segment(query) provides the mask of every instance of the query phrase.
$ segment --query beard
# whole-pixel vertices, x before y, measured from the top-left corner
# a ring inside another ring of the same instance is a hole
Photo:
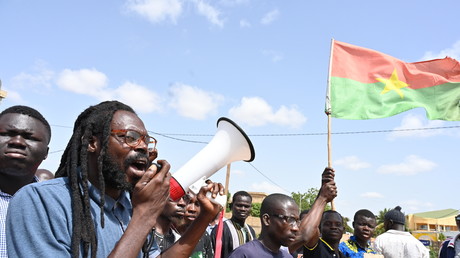
[[[102,159],[103,165],[102,172],[106,186],[112,188],[119,190],[123,190],[125,191],[132,192],[135,183],[131,183],[126,180],[126,176],[125,171],[130,165],[140,157],[145,157],[145,155],[138,153],[137,155],[129,157],[125,160],[122,167],[109,156],[111,155],[104,155]]]

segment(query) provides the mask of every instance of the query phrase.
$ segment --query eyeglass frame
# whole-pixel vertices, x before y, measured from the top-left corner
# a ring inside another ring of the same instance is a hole
[[[301,222],[301,220],[300,218],[296,218],[292,216],[288,216],[280,214],[272,214],[268,216],[273,216],[281,220],[285,223],[291,226],[299,226]]]
[[[153,142],[154,143],[154,147],[152,149],[148,148],[149,153],[150,152],[152,152],[155,150],[158,141],[153,137],[149,135],[148,134],[144,135],[139,132],[135,130],[129,129],[112,129],[111,131],[111,135],[116,135],[118,140],[118,137],[123,138],[124,143],[125,143],[130,147],[134,148],[138,146],[142,140],[147,146]],[[137,139],[135,144],[129,143],[127,142],[126,135],[123,137],[116,134],[119,133],[125,133],[125,134],[130,131],[134,132],[140,135],[141,136]],[[149,139],[151,141],[147,142],[145,141],[145,139]]]

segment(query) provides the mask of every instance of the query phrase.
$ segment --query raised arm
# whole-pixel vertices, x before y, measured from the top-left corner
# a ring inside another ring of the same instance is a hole
[[[156,173],[157,168],[154,164],[149,168],[140,180],[136,184],[132,194],[133,215],[127,228],[120,240],[108,257],[138,257],[142,247],[148,235],[155,226],[156,220],[162,210],[158,207],[164,207],[169,197],[169,187],[170,175],[169,171],[170,167],[169,163],[163,160],[159,160],[158,163],[163,167]]]
[[[299,227],[299,233],[296,240],[289,246],[289,250],[291,253],[295,251],[304,245],[308,247],[314,247],[317,243],[319,239],[320,232],[319,231],[319,226],[321,221],[322,215],[327,203],[332,201],[337,195],[337,188],[334,179],[335,173],[334,169],[330,168],[326,168],[322,174],[322,184],[320,190],[316,199],[314,203],[306,216],[303,218]]]
[[[210,222],[214,219],[217,214],[222,208],[220,205],[210,201],[206,196],[206,192],[211,192],[213,199],[218,195],[216,194],[224,195],[224,189],[222,184],[218,183],[210,183],[209,185],[203,186],[197,196],[198,201],[200,204],[201,209],[200,213],[194,222],[188,227],[186,231],[176,243],[172,246],[162,253],[161,257],[172,258],[189,257],[192,253],[195,247],[206,230],[206,229]]]

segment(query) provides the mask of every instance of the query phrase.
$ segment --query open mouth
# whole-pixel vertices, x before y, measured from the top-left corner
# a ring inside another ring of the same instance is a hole
[[[148,163],[147,160],[146,160],[140,159],[142,160],[135,160],[132,164],[131,162],[131,166],[137,169],[137,170],[146,171],[148,167]]]

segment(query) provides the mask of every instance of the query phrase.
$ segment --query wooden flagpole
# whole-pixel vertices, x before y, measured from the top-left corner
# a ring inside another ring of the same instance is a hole
[[[327,143],[328,163],[328,167],[332,167],[332,156],[331,135],[331,120],[332,122],[331,115],[330,94],[330,82],[332,66],[333,49],[334,43],[334,39],[331,40],[330,58],[329,63],[329,67],[327,83],[326,104],[326,113],[328,118],[327,131]],[[335,207],[334,200],[332,200],[331,203],[331,209],[335,211]]]
[[[226,198],[225,207],[222,208],[224,208],[224,212],[225,212],[228,202],[228,191],[229,183],[231,168],[231,164],[230,162],[227,166],[226,177],[225,187],[224,191]]]

